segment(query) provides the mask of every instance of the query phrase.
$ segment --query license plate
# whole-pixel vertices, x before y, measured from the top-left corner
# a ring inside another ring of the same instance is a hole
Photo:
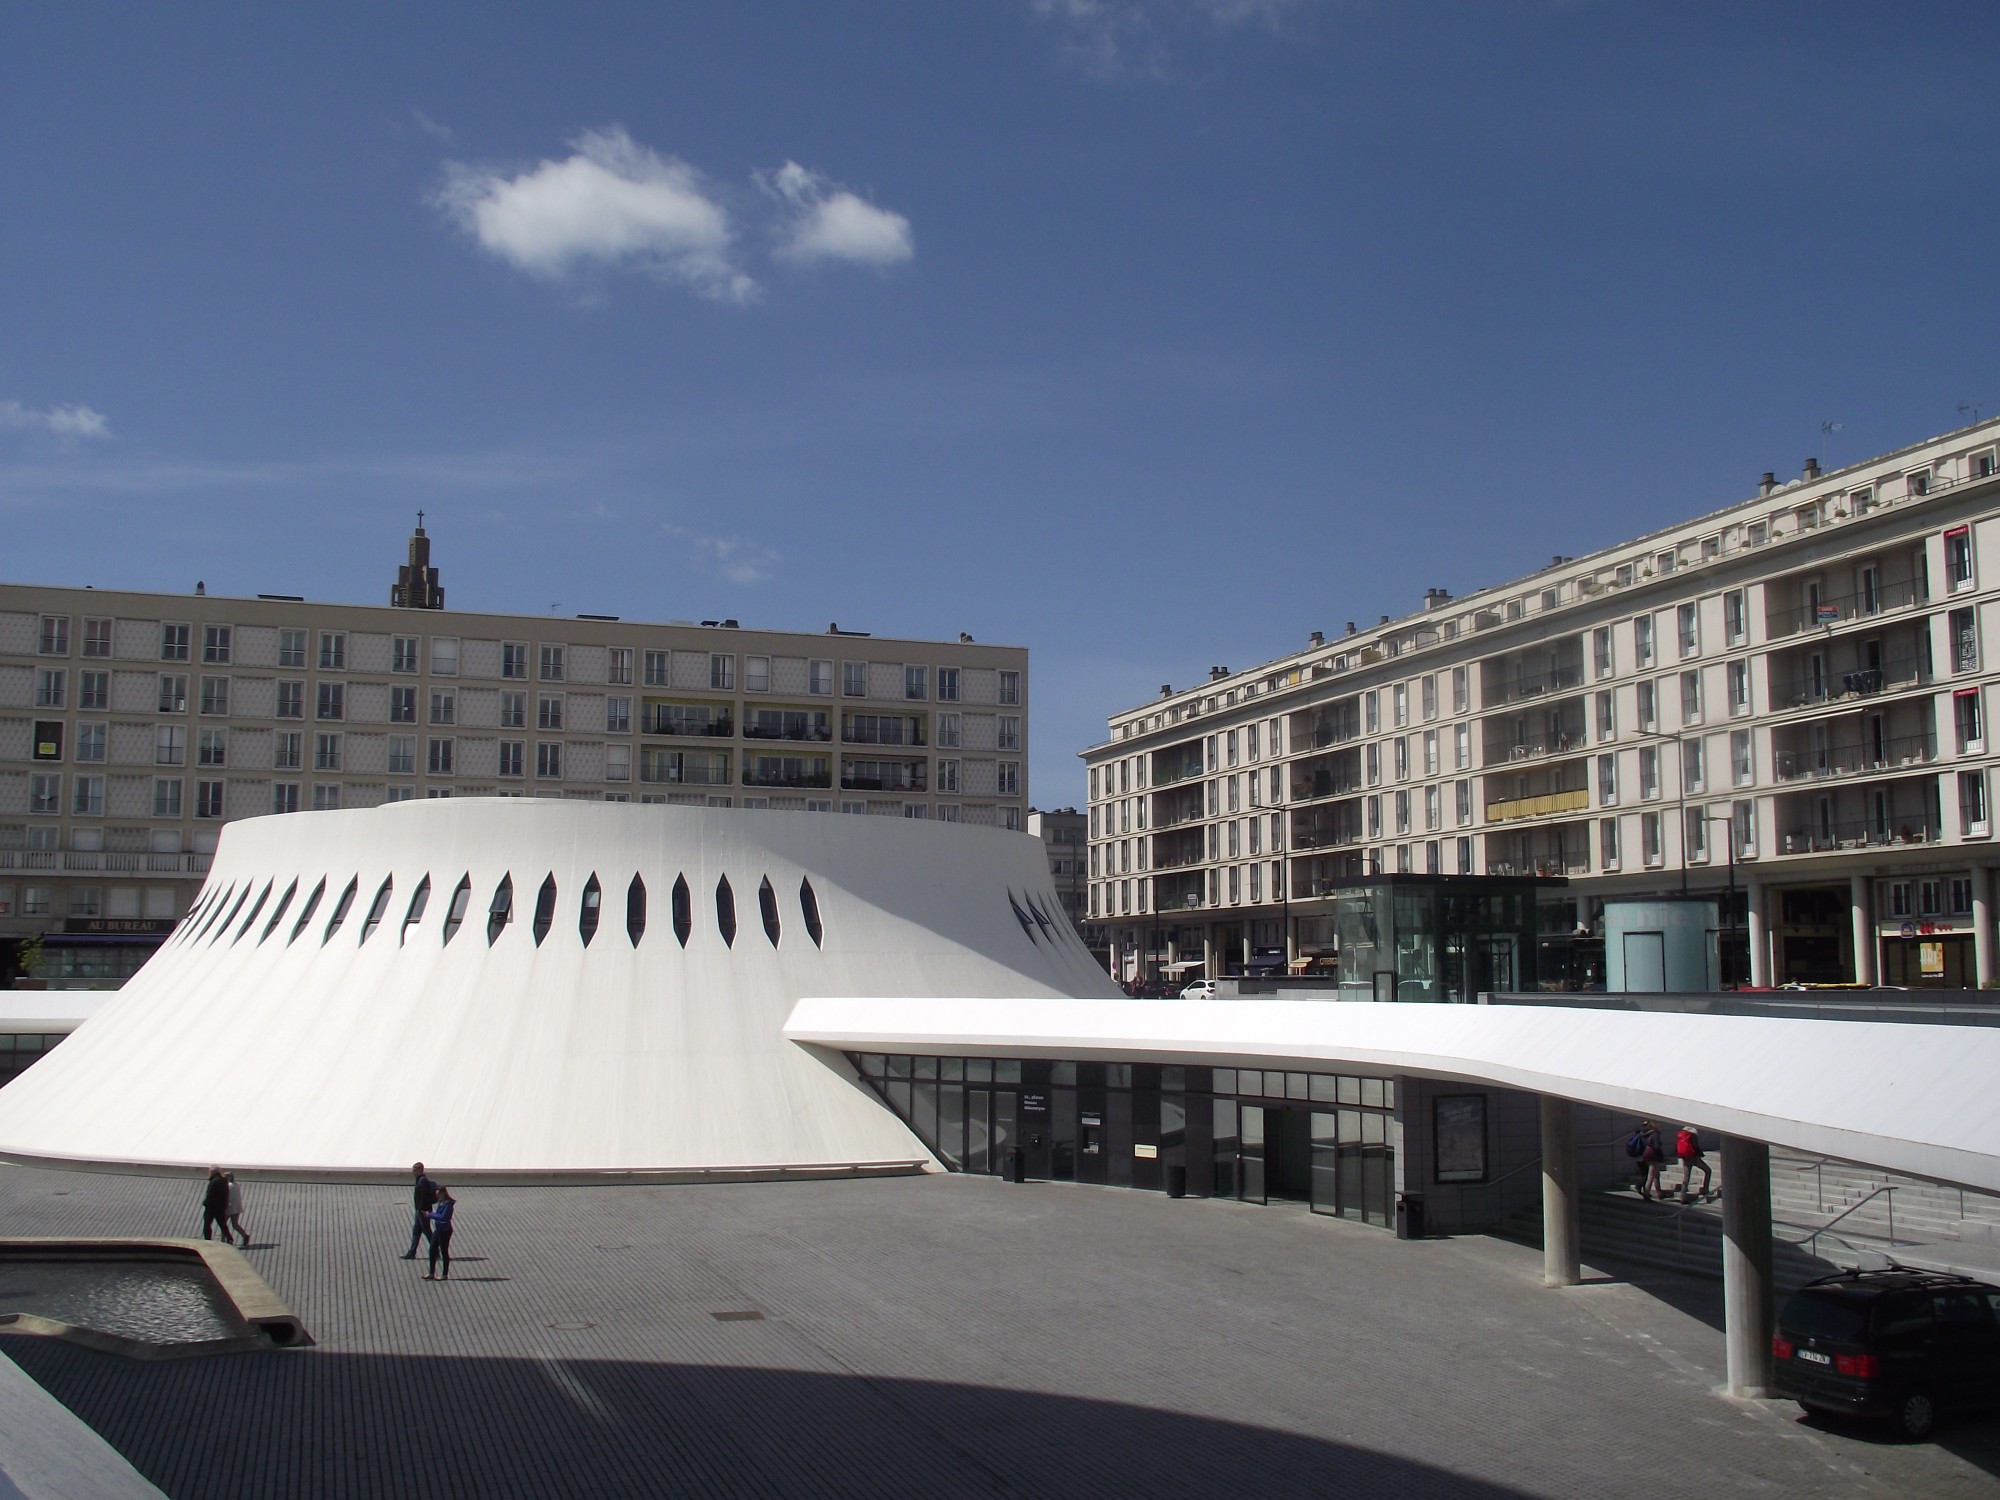
[[[1820,1365],[1831,1365],[1833,1361],[1829,1355],[1811,1350],[1799,1350],[1796,1355],[1799,1360]]]

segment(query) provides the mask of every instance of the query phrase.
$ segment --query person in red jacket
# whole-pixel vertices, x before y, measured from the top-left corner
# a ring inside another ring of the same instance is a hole
[[[1682,1125],[1676,1137],[1676,1155],[1683,1167],[1683,1178],[1680,1188],[1680,1193],[1684,1201],[1692,1201],[1689,1191],[1693,1175],[1697,1169],[1702,1173],[1703,1183],[1700,1196],[1705,1198],[1709,1195],[1712,1178],[1711,1169],[1705,1158],[1698,1130],[1693,1125]]]

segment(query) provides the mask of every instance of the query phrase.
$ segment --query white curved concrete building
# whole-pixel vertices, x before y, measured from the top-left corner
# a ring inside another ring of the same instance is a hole
[[[0,1153],[20,1159],[343,1174],[398,1170],[420,1157],[440,1173],[791,1173],[914,1169],[931,1163],[925,1148],[833,1055],[809,1052],[783,1037],[784,1021],[801,996],[1108,997],[1117,993],[1062,916],[1039,841],[994,829],[852,816],[528,800],[457,799],[260,819],[229,825],[206,886],[176,934],[100,1013],[0,1095]]]

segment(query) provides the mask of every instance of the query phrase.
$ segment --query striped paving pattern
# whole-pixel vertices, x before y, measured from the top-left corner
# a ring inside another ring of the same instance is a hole
[[[1899,1448],[1799,1424],[1790,1409],[1718,1399],[1722,1343],[1693,1283],[1693,1316],[1621,1283],[1545,1292],[1536,1253],[1481,1238],[1412,1244],[1300,1211],[969,1177],[718,1186],[466,1188],[451,1282],[431,1284],[407,1261],[408,1195],[372,1187],[246,1184],[252,1260],[317,1338],[307,1350],[142,1365],[18,1337],[5,1350],[176,1500],[219,1497],[915,1495],[988,1496],[1543,1496],[1991,1494],[2000,1452],[1988,1428],[1961,1429],[1939,1447]],[[0,1219],[11,1233],[195,1233],[198,1187],[190,1182],[0,1168]]]

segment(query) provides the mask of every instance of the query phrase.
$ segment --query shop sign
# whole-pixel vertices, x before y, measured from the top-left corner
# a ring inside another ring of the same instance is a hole
[[[1023,1092],[1020,1097],[1022,1113],[1037,1114],[1045,1114],[1049,1111],[1046,1092]]]
[[[1152,1160],[1157,1159],[1158,1153],[1158,1148],[1156,1144],[1137,1143],[1134,1147],[1134,1158]]]
[[[1924,942],[1919,944],[1920,971],[1923,976],[1929,978],[1943,977],[1945,970],[1944,944],[1940,942]]]
[[[1938,935],[1950,935],[1955,931],[1951,924],[1938,922],[1905,920],[1900,925],[1900,935],[1904,938]]]
[[[171,933],[177,924],[175,919],[141,919],[69,918],[62,923],[62,931],[68,935],[118,935],[161,936]]]

